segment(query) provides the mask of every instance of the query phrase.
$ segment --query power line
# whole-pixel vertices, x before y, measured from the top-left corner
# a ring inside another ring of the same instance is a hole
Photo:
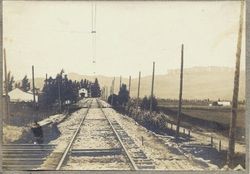
[[[91,22],[91,26],[92,42],[92,54],[93,58],[92,60],[94,71],[93,73],[95,74],[96,72],[96,3],[94,2],[92,2],[91,16],[92,16]]]

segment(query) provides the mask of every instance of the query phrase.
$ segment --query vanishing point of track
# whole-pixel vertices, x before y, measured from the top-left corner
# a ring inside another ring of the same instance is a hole
[[[136,146],[134,142],[126,133],[115,120],[110,120],[103,110],[103,109],[102,105],[98,99],[94,99],[89,102],[88,107],[80,122],[78,127],[69,142],[57,166],[56,165],[56,170],[60,170],[64,168],[63,167],[67,162],[69,158],[72,154],[72,148],[74,144],[79,137],[79,133],[84,126],[84,122],[92,106],[92,103],[97,104],[98,108],[99,109],[100,109],[102,114],[108,123],[109,124],[109,128],[113,133],[114,138],[118,141],[119,145],[119,148],[113,148],[112,153],[115,153],[114,150],[117,150],[125,157],[126,161],[130,167],[131,170],[146,169],[154,169],[154,166],[151,160],[147,158],[143,152]],[[130,153],[128,148],[130,148],[132,143],[133,147],[133,148],[137,148],[137,152],[134,152],[137,154]],[[101,152],[102,154],[106,150],[107,152],[107,149],[103,148]],[[84,154],[89,153],[90,148],[87,153],[85,150]]]
[[[80,115],[79,124],[77,125],[78,122],[74,122],[76,128],[71,135],[68,140],[60,140],[61,144],[67,143],[60,152],[54,150],[58,146],[55,144],[45,144],[41,145],[25,144],[5,145],[4,148],[4,161],[3,159],[4,168],[20,170],[45,170],[49,168],[51,170],[63,170],[69,166],[66,164],[72,164],[70,160],[76,154],[76,156],[83,159],[91,157],[98,159],[102,159],[108,167],[109,169],[113,169],[112,162],[113,161],[117,162],[116,159],[120,159],[120,165],[126,166],[126,170],[146,170],[155,169],[154,162],[149,158],[145,154],[136,144],[134,141],[126,132],[114,118],[109,117],[109,115],[105,113],[105,107],[99,99],[87,99],[78,105],[83,108],[88,108]],[[88,169],[88,164],[82,163],[81,164],[76,161],[77,166],[85,165]],[[92,126],[99,123],[99,126],[93,127]],[[101,133],[96,135],[92,132],[96,132]],[[92,165],[97,165],[94,161]]]

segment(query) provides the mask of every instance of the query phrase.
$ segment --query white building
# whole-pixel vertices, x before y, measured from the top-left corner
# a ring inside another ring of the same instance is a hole
[[[231,106],[231,102],[227,101],[218,101],[218,104],[222,106]]]
[[[218,101],[214,102],[208,105],[211,106],[231,106],[231,102],[229,101]]]
[[[81,88],[78,93],[79,93],[79,97],[86,97],[84,98],[88,97],[88,93],[87,89],[83,88]]]
[[[26,92],[23,91],[18,88],[16,88],[14,89],[8,93],[8,94],[10,98],[10,102],[33,102],[33,94]],[[38,97],[36,94],[35,97],[36,102],[38,102]]]

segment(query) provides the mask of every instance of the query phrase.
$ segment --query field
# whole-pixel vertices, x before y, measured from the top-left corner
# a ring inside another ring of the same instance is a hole
[[[201,102],[195,102],[197,103],[192,102],[192,105],[185,101],[182,107],[182,121],[183,121],[185,125],[198,127],[204,129],[211,129],[220,132],[225,135],[227,135],[229,130],[231,115],[231,107],[212,106],[208,106],[208,102],[203,101]],[[160,100],[158,103],[159,109],[164,112],[170,116],[175,120],[177,116],[178,107],[176,101],[168,102]],[[243,138],[245,135],[245,109],[243,104],[240,104],[238,110],[237,121],[236,126],[237,124],[237,134],[238,138]]]

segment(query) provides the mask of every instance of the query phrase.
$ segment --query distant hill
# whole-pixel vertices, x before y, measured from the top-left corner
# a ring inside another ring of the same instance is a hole
[[[188,99],[204,99],[208,98],[210,99],[217,100],[218,98],[222,99],[231,100],[233,88],[234,70],[233,68],[219,67],[196,67],[184,69],[184,79],[183,94],[183,98]],[[168,98],[177,99],[179,91],[179,72],[178,68],[173,70],[168,70],[167,74],[159,75],[155,75],[155,86],[154,91],[156,96],[162,98]],[[101,86],[105,86],[110,87],[112,82],[113,77],[102,76],[100,75],[94,76],[90,76],[82,75],[75,73],[68,73],[68,78],[74,80],[88,79],[93,82],[96,76]],[[151,85],[151,76],[143,76],[142,72],[140,96],[150,95]],[[239,99],[241,100],[245,98],[245,71],[241,71],[240,78],[240,84]],[[131,89],[131,94],[134,98],[137,94],[138,77],[132,78]],[[44,78],[35,78],[36,87],[41,88],[44,82]],[[119,85],[119,77],[115,77],[115,93],[119,92],[118,91]],[[123,77],[121,82],[128,84],[128,78]]]
[[[41,89],[43,88],[44,84],[44,82],[45,78],[37,77],[39,78],[35,78],[35,87]],[[30,87],[32,88],[32,80],[30,79],[28,79],[30,83]],[[21,83],[22,80],[16,80],[15,83]]]

